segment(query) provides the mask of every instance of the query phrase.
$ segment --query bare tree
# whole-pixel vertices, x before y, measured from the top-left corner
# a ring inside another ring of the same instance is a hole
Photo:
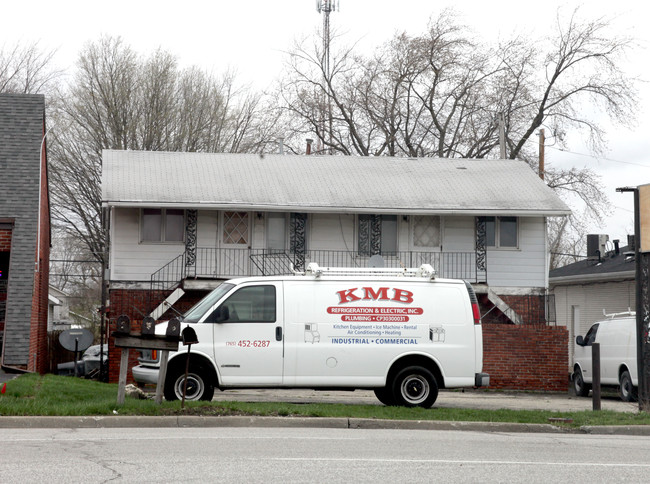
[[[62,73],[53,67],[53,58],[56,51],[45,51],[40,49],[38,43],[23,45],[17,44],[0,48],[0,92],[5,92],[29,94],[37,93],[48,94],[55,88],[56,84]]]
[[[310,47],[299,43],[289,55],[288,76],[283,82],[282,91],[285,111],[298,119],[294,137],[311,134],[338,153],[379,156],[499,158],[499,118],[503,119],[507,158],[524,160],[536,169],[536,144],[531,139],[543,125],[559,140],[567,130],[585,132],[594,150],[603,149],[605,132],[600,124],[607,114],[613,121],[625,124],[634,118],[635,84],[621,69],[619,63],[631,43],[631,39],[610,34],[608,20],[580,21],[577,10],[565,22],[558,16],[555,32],[545,41],[518,37],[494,46],[474,38],[469,30],[458,23],[452,11],[445,11],[431,20],[425,34],[412,36],[400,32],[370,56],[357,55],[352,48],[343,48],[334,53],[329,77],[325,71],[322,49],[317,41]],[[608,203],[597,175],[588,169],[546,169],[547,184],[584,215],[598,222],[607,212]],[[552,244],[569,232],[575,237],[581,226],[575,218],[563,225],[559,223],[551,234]],[[329,124],[322,121],[326,101],[332,108]]]
[[[579,109],[588,102],[591,107],[599,106],[617,122],[626,122],[634,109],[634,84],[622,71],[617,63],[630,45],[630,39],[608,35],[609,22],[602,20],[580,22],[575,11],[565,25],[558,17],[557,32],[545,44],[529,39],[516,38],[494,47],[473,38],[468,28],[458,23],[452,11],[446,11],[430,22],[427,32],[417,37],[399,33],[369,57],[358,56],[351,47],[334,52],[329,74],[324,70],[324,51],[317,40],[310,48],[303,43],[296,46],[289,56],[289,77],[282,82],[286,109],[303,120],[303,129],[309,128],[325,145],[333,135],[332,147],[338,152],[359,154],[483,158],[498,155],[498,116],[504,115],[508,158],[520,158],[526,154],[526,145],[540,126],[550,126],[555,134],[567,129],[586,129],[594,147],[602,146],[604,132],[597,122],[597,113]],[[325,100],[332,106],[333,133],[323,133],[322,114]]]
[[[103,37],[99,41],[87,44],[79,56],[76,72],[71,83],[61,94],[52,114],[56,127],[48,138],[51,164],[50,178],[52,190],[52,219],[68,234],[83,241],[89,252],[100,262],[104,258],[104,247],[100,221],[101,205],[101,155],[103,149],[127,149],[138,150],[255,152],[265,150],[273,136],[273,124],[265,125],[271,119],[260,113],[264,105],[262,97],[245,88],[237,88],[234,75],[227,73],[218,79],[195,68],[180,70],[173,55],[158,50],[144,59],[117,38]]]

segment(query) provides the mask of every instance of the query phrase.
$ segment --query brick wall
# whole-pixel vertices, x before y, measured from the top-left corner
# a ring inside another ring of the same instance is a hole
[[[12,230],[10,229],[0,229],[0,252],[8,252],[11,250]]]
[[[484,360],[483,370],[490,375],[490,388],[525,390],[558,391],[568,391],[568,330],[564,327],[497,324],[483,324]]]

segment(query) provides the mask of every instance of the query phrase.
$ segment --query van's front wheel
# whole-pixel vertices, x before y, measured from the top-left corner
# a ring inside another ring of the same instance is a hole
[[[199,368],[190,366],[187,379],[187,386],[185,398],[188,401],[193,401],[202,400],[207,401],[212,400],[214,393],[214,387],[207,378],[206,373]],[[182,399],[183,395],[185,380],[185,373],[184,368],[176,367],[171,369],[167,376],[164,391],[165,399],[169,401]]]
[[[620,380],[620,397],[623,401],[627,402],[631,402],[636,400],[636,391],[634,387],[632,382],[631,377],[628,371],[624,371],[621,375]]]
[[[415,366],[405,368],[399,372],[397,374],[393,381],[393,393],[396,405],[411,407],[417,407],[430,408],[436,400],[438,395],[438,386],[434,376],[430,371],[422,367]]]
[[[588,396],[590,390],[590,386],[585,382],[580,368],[575,368],[573,375],[573,385],[576,396],[584,397]]]

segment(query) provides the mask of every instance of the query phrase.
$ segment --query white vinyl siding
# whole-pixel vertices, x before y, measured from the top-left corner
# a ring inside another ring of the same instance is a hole
[[[111,238],[111,253],[110,260],[111,280],[132,281],[150,281],[151,274],[184,252],[185,247],[183,243],[165,244],[146,244],[140,243],[140,209],[114,208],[111,224],[112,229]]]
[[[544,219],[540,217],[519,217],[519,242],[517,250],[504,250],[497,248],[487,247],[487,273],[488,285],[496,287],[521,287],[546,288],[546,237]]]
[[[139,209],[120,208],[116,207],[112,209],[110,266],[112,280],[149,282],[152,274],[181,254],[185,248],[184,244],[140,244]],[[544,221],[543,217],[523,218],[519,219],[519,248],[515,250],[505,250],[487,249],[487,277],[489,285],[499,288],[544,288],[546,263]],[[351,214],[313,213],[309,215],[308,245],[315,258],[324,257],[317,251],[357,252],[356,233],[356,216]],[[475,218],[470,216],[443,216],[440,221],[441,251],[446,252],[473,252],[475,248]],[[216,210],[199,210],[197,220],[197,248],[218,248],[223,234],[218,222],[223,214]],[[253,211],[250,218],[252,225],[250,245],[254,248],[264,248],[266,244],[268,212],[259,217]],[[412,245],[412,222],[399,215],[397,219],[397,241],[404,250],[421,250]]]

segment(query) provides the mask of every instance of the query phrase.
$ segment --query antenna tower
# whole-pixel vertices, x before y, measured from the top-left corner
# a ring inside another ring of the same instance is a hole
[[[329,85],[330,75],[330,22],[329,17],[331,12],[335,11],[339,8],[338,3],[333,0],[316,0],[317,11],[323,15],[323,78],[325,89],[328,91],[324,94],[327,107],[327,116],[322,108],[321,110],[321,118],[320,122],[322,135],[318,139],[317,152],[324,153],[323,139],[328,135],[331,142],[332,130],[332,117],[331,94]],[[327,149],[327,154],[332,154],[331,147]]]

